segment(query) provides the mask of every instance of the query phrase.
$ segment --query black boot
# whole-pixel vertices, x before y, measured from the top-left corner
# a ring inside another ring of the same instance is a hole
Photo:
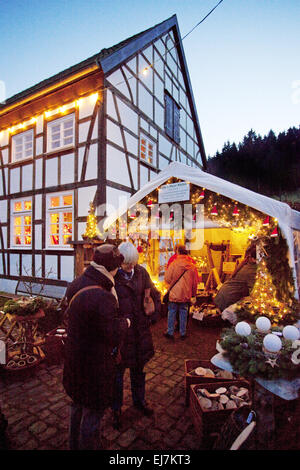
[[[119,430],[121,427],[121,410],[114,410],[113,413],[113,428]]]

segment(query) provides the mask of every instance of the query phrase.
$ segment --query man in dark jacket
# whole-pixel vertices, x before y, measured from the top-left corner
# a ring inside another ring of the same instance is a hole
[[[147,316],[143,308],[144,298],[150,295],[153,286],[149,275],[145,268],[137,264],[139,256],[137,250],[133,244],[129,242],[124,242],[119,247],[120,252],[124,257],[124,261],[115,278],[117,291],[121,313],[131,321],[131,326],[127,332],[121,347],[121,361],[117,371],[114,393],[114,399],[113,406],[114,418],[113,427],[120,428],[121,409],[123,401],[123,378],[126,367],[130,369],[131,388],[133,403],[135,407],[141,411],[144,415],[149,416],[153,415],[153,410],[147,406],[145,399],[145,373],[143,370],[145,365],[154,355],[154,350],[150,326],[157,311],[152,316]]]
[[[118,249],[114,245],[104,244],[96,249],[91,264],[82,275],[75,279],[67,289],[66,296],[69,304],[68,311],[68,333],[65,348],[65,360],[63,378],[63,382],[66,392],[73,401],[71,408],[69,445],[71,450],[84,449],[97,450],[100,445],[100,422],[106,408],[111,405],[115,372],[115,361],[112,353],[114,349],[118,347],[126,331],[130,325],[130,321],[118,315],[118,303],[114,285],[114,277],[123,259]]]

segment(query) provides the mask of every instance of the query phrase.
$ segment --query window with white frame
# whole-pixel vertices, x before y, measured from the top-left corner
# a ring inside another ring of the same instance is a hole
[[[75,125],[75,118],[74,114],[71,114],[52,121],[47,124],[47,150],[48,152],[60,149],[66,147],[74,145]]]
[[[143,134],[141,134],[140,139],[140,160],[145,162],[154,166],[156,166],[156,145],[153,141]]]
[[[73,232],[73,192],[64,192],[66,193],[52,194],[47,196],[47,248],[69,248],[69,243],[72,238]]]
[[[17,162],[29,158],[33,158],[33,128],[31,130],[17,134],[12,137],[12,161]]]
[[[31,198],[23,199],[12,201],[12,228],[11,232],[12,234],[11,245],[18,247],[31,247],[32,239],[32,202]]]

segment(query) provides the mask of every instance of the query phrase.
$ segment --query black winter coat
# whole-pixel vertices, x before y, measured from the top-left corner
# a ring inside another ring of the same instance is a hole
[[[92,289],[80,293],[72,303],[69,310],[67,338],[65,348],[65,359],[63,377],[63,382],[66,392],[74,402],[88,408],[102,411],[111,404],[115,371],[115,363],[112,353],[113,348],[118,346],[128,327],[126,319],[119,316],[117,309],[117,302],[111,291],[112,284],[109,279],[91,266],[89,266],[84,273],[73,281],[68,288],[66,294],[68,302],[81,288],[92,285],[100,285],[104,289]]]
[[[120,311],[122,315],[131,320],[131,326],[127,331],[121,349],[122,365],[125,367],[142,367],[154,356],[154,350],[151,331],[150,332],[151,316],[148,316],[144,313],[143,306],[144,295],[145,289],[152,287],[152,283],[149,275],[145,268],[137,264],[134,269],[134,275],[130,281],[125,280],[120,270],[115,277],[115,285],[118,296]]]

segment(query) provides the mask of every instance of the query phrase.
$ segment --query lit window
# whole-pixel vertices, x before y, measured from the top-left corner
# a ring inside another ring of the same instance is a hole
[[[140,159],[145,162],[150,164],[156,166],[155,149],[155,143],[151,141],[147,136],[142,135],[140,139]]]
[[[23,247],[30,247],[32,240],[32,203],[30,199],[26,199],[13,202],[12,217],[12,246]]]
[[[12,137],[12,162],[16,162],[33,157],[33,130],[31,130],[17,134]]]
[[[72,115],[65,116],[59,119],[49,122],[47,128],[47,150],[51,151],[74,145],[74,114],[70,114]]]
[[[53,248],[67,248],[73,235],[73,193],[64,193],[48,197],[48,223],[47,246]]]

